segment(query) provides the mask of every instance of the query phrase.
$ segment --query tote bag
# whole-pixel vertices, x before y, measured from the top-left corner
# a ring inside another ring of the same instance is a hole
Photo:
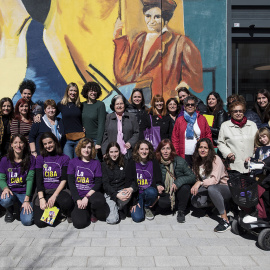
[[[152,123],[152,117],[149,113],[150,120],[151,122],[151,126],[150,128],[145,130],[144,132],[144,136],[145,140],[149,141],[153,146],[153,147],[155,151],[157,147],[161,140],[160,133],[160,126],[153,126]]]

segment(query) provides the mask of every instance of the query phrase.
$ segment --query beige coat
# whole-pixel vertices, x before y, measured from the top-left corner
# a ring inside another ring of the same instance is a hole
[[[233,170],[236,170],[242,173],[248,172],[248,170],[244,168],[244,163],[246,158],[252,156],[254,151],[254,138],[257,131],[257,127],[255,123],[251,121],[247,120],[247,123],[241,128],[231,122],[231,120],[222,123],[219,133],[218,140],[218,148],[222,154],[225,159],[231,152],[235,154],[235,162],[230,164],[230,168]]]

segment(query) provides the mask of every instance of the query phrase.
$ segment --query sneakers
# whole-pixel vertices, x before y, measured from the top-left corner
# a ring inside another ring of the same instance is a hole
[[[185,221],[185,216],[184,211],[178,211],[177,218],[178,223],[184,223]]]
[[[153,220],[154,219],[154,215],[152,211],[148,208],[145,208],[145,218],[149,220]]]
[[[231,226],[230,223],[229,223],[223,219],[222,219],[219,224],[215,227],[214,231],[220,233],[224,232],[230,229]]]

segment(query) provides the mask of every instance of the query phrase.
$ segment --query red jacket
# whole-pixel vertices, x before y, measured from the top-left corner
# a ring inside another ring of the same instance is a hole
[[[182,116],[178,117],[174,126],[174,127],[171,139],[174,146],[176,150],[177,155],[182,156],[180,157],[185,158],[185,132],[187,127],[187,123],[184,117],[185,116]],[[200,115],[197,111],[198,116],[197,117],[197,122],[199,127],[201,131],[200,139],[203,138],[209,138],[212,142],[212,134],[210,128],[206,119],[203,115]]]

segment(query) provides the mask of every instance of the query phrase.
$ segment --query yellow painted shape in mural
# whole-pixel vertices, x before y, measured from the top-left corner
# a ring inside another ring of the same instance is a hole
[[[17,92],[19,83],[24,79],[26,71],[27,64],[26,45],[26,41],[25,37],[27,29],[31,20],[28,21],[29,15],[22,4],[20,0],[0,0],[0,74],[1,88],[0,97],[12,97]],[[19,30],[24,25],[22,31]]]
[[[92,80],[90,75],[85,71],[88,71],[96,77],[103,84],[110,90],[109,86],[104,82],[99,75],[87,66],[91,64],[101,71],[110,81],[114,82],[113,67],[113,60],[114,48],[112,39],[115,21],[118,15],[118,0],[82,0],[78,1],[68,0],[54,0],[51,4],[50,12],[45,22],[44,39],[46,45],[56,65],[67,83],[72,82],[76,82],[81,89],[83,84],[82,75],[88,81]],[[104,90],[102,95],[107,96]],[[76,72],[79,70],[81,76]],[[75,65],[78,67],[77,71]]]

